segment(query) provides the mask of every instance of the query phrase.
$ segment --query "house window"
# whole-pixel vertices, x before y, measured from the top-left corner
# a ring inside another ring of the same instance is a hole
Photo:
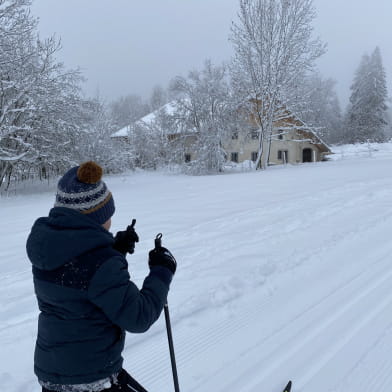
[[[278,139],[281,140],[283,140],[283,134],[281,133],[278,134]]]
[[[187,163],[191,162],[191,154],[185,154],[185,163]]]
[[[232,140],[237,140],[238,138],[238,131],[234,131],[233,133],[232,131]]]
[[[256,162],[258,154],[258,152],[251,152],[251,160],[254,162]]]
[[[277,155],[278,160],[282,160],[284,164],[288,162],[288,151],[286,150],[278,150],[278,157]]]
[[[232,152],[231,155],[231,161],[237,163],[238,163],[238,152]]]
[[[254,140],[258,140],[259,136],[259,132],[257,130],[253,130],[252,132],[251,130],[251,139]]]

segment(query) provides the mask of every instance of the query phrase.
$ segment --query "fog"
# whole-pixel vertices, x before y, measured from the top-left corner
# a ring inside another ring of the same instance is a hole
[[[142,1],[116,0],[109,2],[101,0],[34,0],[32,13],[40,19],[39,30],[42,38],[56,34],[62,41],[62,50],[57,56],[68,68],[80,67],[87,80],[84,87],[87,95],[99,94],[108,101],[128,94],[138,94],[147,98],[155,85],[167,86],[171,78],[177,75],[186,75],[189,70],[201,67],[205,59],[210,58],[214,62],[229,61],[233,50],[228,39],[231,22],[237,19],[239,0],[147,0]],[[343,107],[347,104],[354,73],[363,54],[372,52],[376,46],[380,47],[387,76],[389,93],[392,93],[392,46],[389,41],[392,37],[390,17],[392,13],[392,2],[385,0],[314,0],[317,16],[315,23],[315,34],[328,44],[328,52],[316,63],[324,77],[331,77],[337,81],[337,91]]]

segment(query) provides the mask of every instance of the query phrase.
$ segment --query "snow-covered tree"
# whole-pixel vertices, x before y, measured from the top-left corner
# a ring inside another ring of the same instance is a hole
[[[338,97],[335,88],[336,83],[332,78],[324,79],[317,71],[304,80],[302,95],[307,98],[303,101],[306,105],[302,108],[298,108],[298,112],[305,123],[315,129],[320,137],[327,143],[336,144],[343,143],[342,124],[342,113]]]
[[[79,162],[89,160],[97,161],[104,169],[105,173],[118,173],[133,167],[134,155],[128,143],[118,143],[116,139],[110,137],[116,129],[106,107],[98,96],[94,99],[89,100],[84,103],[84,113],[85,117],[83,122],[85,127],[79,134],[79,142],[76,150]]]
[[[390,107],[387,116],[388,125],[385,132],[386,138],[386,139],[391,141],[392,139],[392,110]]]
[[[155,118],[147,122],[140,120],[129,125],[129,151],[131,152],[134,166],[143,169],[154,169],[166,163],[166,145],[167,139],[163,131],[159,119]]]
[[[207,60],[202,70],[191,71],[187,78],[178,76],[171,82],[171,92],[179,98],[174,103],[175,109],[172,115],[179,137],[183,136],[188,137],[193,133],[195,140],[193,147],[196,159],[189,163],[189,168],[193,174],[215,173],[223,170],[223,166],[226,159],[225,152],[222,148],[222,141],[229,134],[235,126],[236,116],[233,108],[226,68],[224,65],[216,66]]]
[[[287,108],[291,108],[299,103],[295,99],[297,86],[307,72],[313,68],[314,61],[325,52],[325,46],[317,39],[312,39],[313,30],[312,23],[315,17],[315,12],[312,0],[240,0],[239,21],[232,26],[231,40],[234,46],[235,54],[232,65],[232,80],[237,96],[241,98],[242,107],[247,108],[249,115],[254,115],[256,121],[260,127],[259,136],[259,148],[256,167],[261,163],[261,167],[265,169],[268,165],[270,148],[273,132],[274,123],[285,118],[287,114]]]
[[[145,102],[139,95],[131,94],[124,97],[121,97],[113,102],[112,102],[110,106],[112,119],[117,128],[121,128],[131,124],[135,122],[147,114],[151,111],[149,104]]]
[[[385,70],[382,64],[380,49],[377,47],[369,57],[366,53],[362,58],[360,64],[355,74],[354,80],[351,89],[350,103],[346,115],[346,141],[351,143],[360,142],[380,142],[385,141],[386,137],[385,133],[388,123],[387,104],[388,92],[387,94],[386,75]]]
[[[167,91],[163,88],[158,85],[154,87],[150,97],[149,102],[150,109],[152,112],[157,110],[164,106],[169,100]]]
[[[37,176],[45,178],[64,169],[73,161],[72,150],[76,134],[79,129],[80,112],[80,72],[65,70],[62,65],[56,61],[55,55],[61,46],[53,37],[43,41],[36,36],[37,20],[32,17],[29,11],[31,0],[0,0],[0,187],[7,187],[11,181]]]

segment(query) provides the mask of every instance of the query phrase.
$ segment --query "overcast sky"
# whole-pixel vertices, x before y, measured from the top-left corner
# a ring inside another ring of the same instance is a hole
[[[40,19],[39,28],[42,38],[55,34],[61,38],[63,48],[57,57],[69,68],[80,66],[87,81],[85,87],[86,95],[95,95],[97,91],[109,101],[128,94],[140,94],[146,99],[155,85],[167,86],[171,78],[177,75],[186,76],[189,70],[201,67],[205,59],[210,58],[216,63],[229,60],[233,51],[228,40],[231,21],[236,20],[239,0],[38,0],[34,0],[32,13]],[[313,0],[318,16],[315,22],[315,34],[328,44],[328,52],[316,62],[324,77],[331,77],[337,81],[337,91],[343,107],[347,104],[353,76],[363,54],[372,52],[376,46],[380,47],[387,74],[389,96],[392,95],[392,0]]]

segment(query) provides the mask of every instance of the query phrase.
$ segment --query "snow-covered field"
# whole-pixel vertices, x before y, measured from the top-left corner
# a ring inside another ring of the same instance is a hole
[[[290,378],[294,381],[293,392],[390,392],[392,387],[392,240],[392,144],[355,148],[340,148],[331,162],[272,168],[265,172],[240,173],[201,177],[177,176],[159,173],[141,173],[105,178],[115,197],[117,211],[113,220],[113,231],[123,229],[133,217],[137,218],[136,228],[141,238],[134,255],[128,257],[132,277],[139,286],[147,272],[146,256],[156,234],[162,231],[164,244],[175,254],[179,265],[169,296],[169,300],[181,392],[279,392]],[[25,241],[32,223],[38,216],[46,215],[53,202],[53,191],[0,199],[0,392],[39,392],[39,388],[32,370],[33,352],[38,311],[33,291],[30,265],[25,253]],[[147,334],[128,335],[125,353],[125,367],[151,392],[174,390],[164,321],[162,316]]]

